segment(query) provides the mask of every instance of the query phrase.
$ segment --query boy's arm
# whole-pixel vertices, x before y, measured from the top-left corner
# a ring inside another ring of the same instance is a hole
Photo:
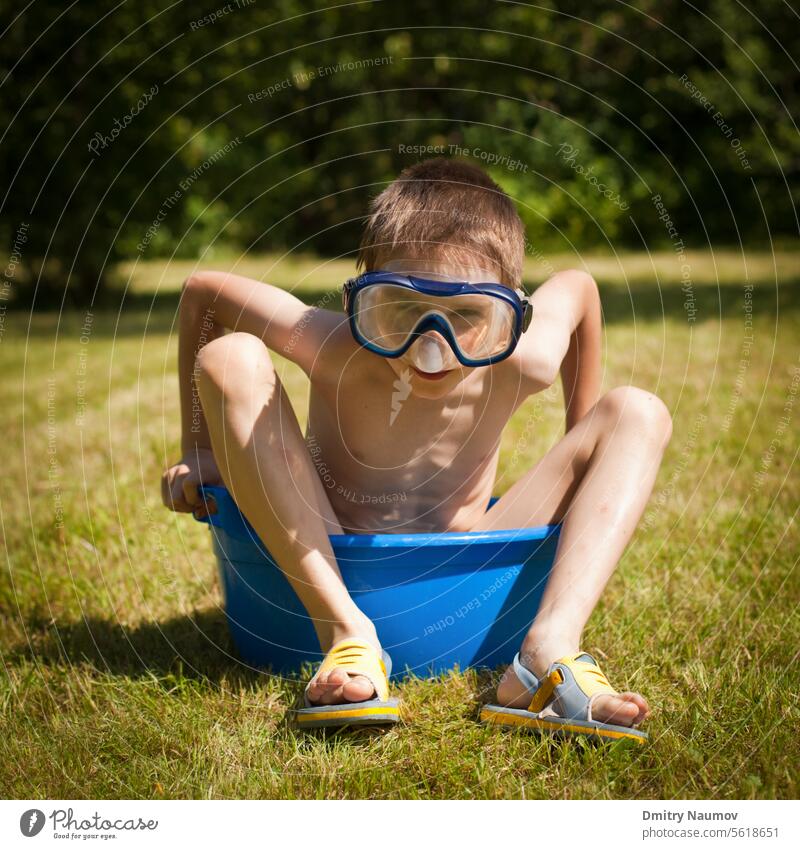
[[[561,371],[566,413],[566,431],[570,430],[598,400],[601,381],[601,346],[602,330],[600,300],[597,286],[590,274],[575,270],[568,270],[554,275],[536,290],[531,299],[533,310],[531,323],[521,342],[523,373],[531,382],[535,390],[552,384]]]
[[[221,479],[211,451],[210,438],[195,384],[195,361],[200,350],[212,340],[222,335],[226,329],[251,333],[264,341],[266,346],[299,365],[309,374],[319,355],[319,344],[339,321],[336,314],[308,306],[290,293],[273,286],[236,275],[220,272],[204,271],[192,275],[185,283],[181,297],[179,319],[179,376],[182,459],[164,474],[162,481],[162,498],[166,506],[182,512],[188,512],[198,507],[197,484],[202,483],[218,483]]]
[[[223,334],[225,329],[249,333],[261,339],[267,347],[299,365],[308,375],[319,352],[318,346],[314,343],[324,311],[306,305],[291,293],[277,287],[237,275],[222,272],[202,271],[191,276],[185,283],[181,298],[179,322],[179,374],[182,422],[182,445],[184,453],[198,447],[209,448],[210,444],[204,418],[198,402],[194,381],[195,361],[198,353],[207,343]]]

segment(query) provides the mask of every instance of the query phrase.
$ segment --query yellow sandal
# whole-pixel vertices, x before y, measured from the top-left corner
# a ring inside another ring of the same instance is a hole
[[[294,718],[298,725],[305,728],[332,727],[350,725],[375,725],[399,722],[399,699],[389,699],[389,688],[388,679],[391,673],[391,659],[385,651],[381,654],[367,641],[348,637],[332,647],[306,688],[304,695],[305,707],[294,711]],[[352,675],[361,675],[369,679],[375,688],[376,698],[366,701],[327,705],[312,705],[308,697],[308,690],[321,674],[340,667]]]

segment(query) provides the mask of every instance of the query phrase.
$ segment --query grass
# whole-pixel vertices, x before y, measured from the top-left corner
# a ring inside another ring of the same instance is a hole
[[[674,434],[648,510],[587,628],[583,648],[597,653],[613,685],[643,691],[654,709],[648,746],[599,749],[485,728],[475,722],[480,702],[491,697],[498,671],[473,671],[402,684],[405,722],[390,731],[297,735],[285,719],[303,685],[243,666],[228,638],[207,530],[160,507],[158,481],[161,468],[178,456],[175,314],[178,284],[191,265],[156,263],[127,268],[130,286],[121,311],[35,315],[7,312],[2,323],[4,468],[0,483],[4,563],[0,579],[0,720],[0,794],[4,797],[39,798],[401,797],[408,798],[797,798],[798,654],[800,628],[796,514],[800,494],[795,467],[800,375],[796,343],[800,321],[798,254],[788,249],[779,255],[691,254],[692,291],[682,291],[674,256],[583,257],[601,284],[606,324],[605,387],[631,383],[656,391],[674,412]],[[527,400],[506,429],[495,494],[506,490],[558,436],[563,426],[558,392]],[[242,271],[294,286],[309,300],[320,298],[353,269],[342,260],[317,266],[312,258],[255,257],[239,265]],[[304,424],[307,386],[300,370],[281,360],[281,374]],[[697,316],[687,322],[689,294]]]

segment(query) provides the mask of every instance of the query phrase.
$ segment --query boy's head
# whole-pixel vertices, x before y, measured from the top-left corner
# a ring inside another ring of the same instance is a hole
[[[520,286],[524,248],[524,229],[513,203],[501,188],[479,167],[463,161],[439,158],[422,161],[408,167],[373,200],[356,262],[361,271],[371,271],[404,264],[410,271],[422,272],[428,267],[449,269],[454,277],[467,278],[463,271],[483,272],[490,272],[493,279],[512,288]]]
[[[486,173],[473,164],[444,158],[427,160],[408,167],[372,201],[357,259],[358,270],[365,272],[381,270],[444,281],[499,283],[515,290],[520,286],[524,248],[524,228],[512,201]],[[436,330],[428,330],[401,357],[386,359],[397,376],[409,381],[414,394],[433,399],[445,397],[470,371],[460,365],[443,337]]]

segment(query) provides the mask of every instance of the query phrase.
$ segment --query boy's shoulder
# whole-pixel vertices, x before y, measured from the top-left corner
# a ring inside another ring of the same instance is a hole
[[[350,361],[362,350],[353,338],[346,315],[329,308],[310,304],[294,328],[281,354],[296,362],[301,359],[309,365],[303,369],[315,381],[336,380]]]

